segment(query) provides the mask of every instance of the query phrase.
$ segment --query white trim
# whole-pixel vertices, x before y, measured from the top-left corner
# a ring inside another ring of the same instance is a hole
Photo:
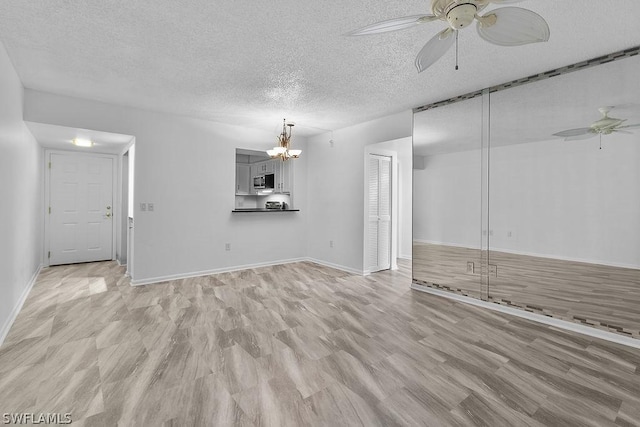
[[[212,275],[217,274],[244,270],[256,268],[274,266],[294,263],[299,262],[310,262],[350,273],[357,275],[363,275],[363,272],[352,268],[312,258],[305,257],[282,260],[267,262],[226,267],[202,271],[169,275],[137,280],[131,280],[131,286],[137,286],[158,283],[175,280]]]
[[[407,255],[401,254],[397,257],[404,260],[407,260],[411,261],[412,259],[412,255]]]
[[[308,261],[308,258],[296,258],[292,259],[283,260],[235,266],[225,267],[214,269],[195,272],[182,273],[156,277],[136,280],[131,280],[131,285],[134,286],[144,285],[169,281],[210,275],[237,271],[255,268],[272,266],[299,262]]]
[[[489,309],[518,317],[570,331],[624,345],[635,348],[640,349],[640,339],[631,338],[618,334],[583,325],[530,312],[468,297],[412,283],[411,288],[417,291],[433,294],[468,304]]]
[[[38,276],[41,271],[45,266],[41,263],[31,278],[10,314],[7,320],[0,330],[0,346],[2,345],[11,328],[24,304],[29,294],[35,283]]]
[[[120,263],[122,262],[118,259],[116,259],[116,261],[118,265],[119,266],[124,267],[122,266],[126,267],[128,265],[125,263]]]
[[[438,245],[449,247],[454,247],[468,249],[480,250],[481,249],[479,245],[478,246],[464,245],[466,244],[451,243],[429,240],[418,239],[414,238],[413,241],[419,243],[427,244]]]
[[[358,270],[353,268],[329,262],[307,257],[302,260],[306,261],[311,262],[321,265],[339,270],[356,275],[363,276],[371,273],[362,270]]]

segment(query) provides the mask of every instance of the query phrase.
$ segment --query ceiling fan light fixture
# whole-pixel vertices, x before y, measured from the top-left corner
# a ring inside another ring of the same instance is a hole
[[[459,4],[455,4],[446,14],[447,21],[452,29],[457,30],[464,28],[470,25],[474,20],[476,16],[478,9],[476,5],[472,3],[463,3]]]
[[[469,26],[477,19],[477,31],[481,38],[493,44],[504,46],[515,46],[532,43],[549,41],[550,31],[547,22],[538,14],[529,10],[515,7],[504,7],[492,10],[485,16],[478,15],[491,4],[505,4],[516,3],[525,0],[431,0],[431,15],[415,15],[390,19],[369,25],[350,32],[345,35],[354,36],[377,34],[394,31],[411,27],[417,24],[439,20],[447,23],[447,28],[428,41],[416,58],[415,63],[418,72],[422,72],[441,58],[456,41],[456,71],[458,68],[457,31]],[[456,37],[451,37],[455,31]]]

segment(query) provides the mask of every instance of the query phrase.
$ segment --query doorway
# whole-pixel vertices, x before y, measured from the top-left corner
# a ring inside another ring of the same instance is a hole
[[[369,153],[368,158],[368,206],[367,249],[367,272],[373,272],[390,269],[392,261],[392,157]]]
[[[47,173],[48,186],[45,225],[48,249],[46,251],[48,265],[55,265],[110,260],[115,258],[115,225],[117,211],[114,206],[114,188],[116,188],[116,156],[104,154],[91,154],[57,151],[47,153],[48,168]]]

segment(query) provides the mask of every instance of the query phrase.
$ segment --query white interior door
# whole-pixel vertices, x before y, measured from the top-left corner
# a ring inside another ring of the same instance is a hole
[[[368,179],[369,187],[369,209],[368,246],[368,269],[372,272],[388,269],[391,267],[391,157],[376,155],[371,154],[369,157],[369,175]]]
[[[49,264],[53,265],[108,260],[112,260],[113,242],[113,211],[113,176],[114,166],[113,158],[72,153],[50,153],[49,224],[48,230],[49,238]]]

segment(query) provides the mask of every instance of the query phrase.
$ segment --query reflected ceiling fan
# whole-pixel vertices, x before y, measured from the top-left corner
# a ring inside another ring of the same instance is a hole
[[[633,134],[626,129],[640,128],[640,123],[631,125],[623,124],[628,119],[622,119],[611,117],[609,115],[610,111],[617,107],[611,106],[607,107],[602,107],[598,109],[602,116],[600,119],[593,123],[588,127],[567,130],[553,134],[555,136],[562,137],[566,141],[581,140],[591,138],[597,136],[608,135],[614,133]]]
[[[415,60],[415,65],[420,73],[433,64],[447,52],[457,40],[458,31],[477,21],[477,30],[480,37],[493,44],[504,46],[514,46],[548,41],[550,32],[547,22],[539,15],[532,11],[516,7],[504,7],[492,10],[483,15],[479,14],[492,3],[497,4],[503,4],[516,3],[524,0],[431,0],[431,14],[409,16],[391,19],[375,23],[350,32],[344,35],[351,36],[359,36],[376,34],[406,29],[421,24],[438,20],[446,22],[448,26],[431,39],[421,50]]]

